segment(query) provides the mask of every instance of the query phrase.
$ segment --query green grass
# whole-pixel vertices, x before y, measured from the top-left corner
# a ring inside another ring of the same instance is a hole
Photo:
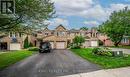
[[[127,58],[125,57],[114,57],[104,56],[100,56],[92,54],[92,49],[88,49],[90,48],[86,49],[71,49],[71,51],[85,59],[97,64],[99,64],[101,67],[106,69],[115,68],[123,67],[130,66],[130,54]]]
[[[111,48],[119,48],[130,49],[130,46],[122,46],[114,47],[116,46],[111,46]]]
[[[27,57],[32,55],[34,53],[32,51],[22,50],[20,51],[8,51],[10,52],[0,54],[0,70],[1,70],[19,61]]]

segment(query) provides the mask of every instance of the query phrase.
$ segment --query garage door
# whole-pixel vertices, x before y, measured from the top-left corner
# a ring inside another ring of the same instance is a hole
[[[65,49],[65,42],[56,42],[56,49]]]
[[[52,49],[54,49],[54,42],[50,42]]]
[[[91,46],[94,47],[98,46],[98,41],[91,41]]]

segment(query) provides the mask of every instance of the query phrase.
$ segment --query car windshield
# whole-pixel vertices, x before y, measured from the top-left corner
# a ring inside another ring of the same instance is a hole
[[[49,46],[49,44],[48,43],[44,43],[43,45],[42,43],[42,48],[45,48]]]

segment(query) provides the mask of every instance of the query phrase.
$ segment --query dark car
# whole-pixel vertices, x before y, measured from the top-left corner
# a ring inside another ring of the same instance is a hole
[[[39,47],[39,51],[40,53],[44,53],[51,52],[52,48],[51,49],[51,44],[48,42],[41,42]]]

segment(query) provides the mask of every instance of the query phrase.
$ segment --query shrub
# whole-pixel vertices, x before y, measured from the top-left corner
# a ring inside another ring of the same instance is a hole
[[[99,48],[94,48],[92,51],[92,53],[96,54],[102,50]]]
[[[27,51],[38,51],[40,49],[36,47],[31,47],[27,49],[29,50]]]
[[[103,43],[100,39],[99,42],[99,46],[103,46]]]
[[[73,49],[77,49],[81,48],[79,45],[72,43],[69,45],[69,48]]]
[[[82,36],[75,36],[75,38],[73,40],[73,44],[72,48],[78,49],[76,48],[81,48],[83,42],[84,43],[85,42],[85,38]]]
[[[29,48],[29,46],[28,37],[26,37],[24,41],[24,48]]]
[[[111,51],[107,48],[94,48],[92,51],[92,53],[97,54],[95,55],[107,56],[112,56],[112,55]]]

